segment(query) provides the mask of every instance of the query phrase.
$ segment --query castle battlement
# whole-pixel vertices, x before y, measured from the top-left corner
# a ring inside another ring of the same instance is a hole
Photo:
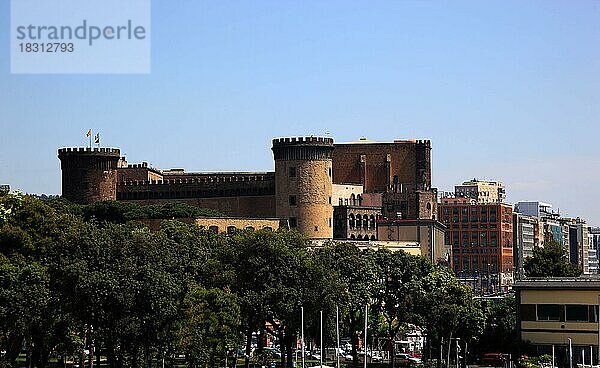
[[[148,181],[136,180],[120,181],[117,185],[130,187],[137,186],[144,186],[157,185],[155,186],[178,184],[194,184],[217,183],[256,182],[273,181],[274,175],[257,175],[255,176],[230,176],[232,177],[213,176],[193,178],[178,178],[174,179],[152,180]]]
[[[279,146],[302,145],[315,145],[319,146],[324,145],[326,146],[333,145],[333,138],[323,137],[310,136],[306,137],[288,137],[276,138],[272,140],[273,147]]]
[[[139,164],[128,164],[126,168],[130,168],[128,169],[135,168],[148,168],[148,164],[147,162],[143,162]]]
[[[73,154],[86,154],[90,155],[99,154],[103,154],[101,155],[107,154],[112,156],[115,155],[120,157],[120,149],[116,148],[100,147],[96,147],[92,148],[88,147],[68,147],[64,148],[60,148],[58,151],[58,155]]]

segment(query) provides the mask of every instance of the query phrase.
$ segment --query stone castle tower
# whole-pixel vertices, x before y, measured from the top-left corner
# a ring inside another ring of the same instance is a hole
[[[61,162],[62,178],[62,197],[75,203],[88,204],[98,201],[109,200],[116,200],[117,182],[117,163],[120,157],[120,150],[113,148],[83,148],[62,148],[58,150],[58,156]]]
[[[276,216],[282,219],[287,219],[290,227],[295,229],[312,239],[331,239],[333,235],[332,176],[332,155],[334,148],[332,138],[316,137],[300,137],[298,138],[284,138],[274,139],[272,148],[275,162],[275,192]]]

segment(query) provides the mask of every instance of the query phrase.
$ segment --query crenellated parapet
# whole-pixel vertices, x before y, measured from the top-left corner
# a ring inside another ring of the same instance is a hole
[[[97,155],[115,155],[120,158],[120,149],[116,148],[108,148],[102,147],[100,148],[96,147],[92,148],[88,147],[67,147],[58,149],[58,155],[75,154],[82,155],[80,154]]]
[[[331,160],[334,147],[332,138],[324,137],[299,137],[277,138],[272,140],[272,152],[273,150],[275,160]]]
[[[256,173],[232,175],[214,174],[200,174],[186,178],[179,177],[173,178],[164,178],[160,180],[136,180],[119,182],[117,186],[117,199],[129,200],[142,199],[146,200],[176,198],[176,199],[195,198],[233,197],[240,196],[258,196],[275,195],[275,177],[273,172],[270,173]]]

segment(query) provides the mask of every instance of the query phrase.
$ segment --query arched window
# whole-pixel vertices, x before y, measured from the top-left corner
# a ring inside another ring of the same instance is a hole
[[[356,228],[358,228],[358,229],[362,228],[362,216],[359,214],[357,214],[356,217]]]
[[[219,230],[218,226],[209,226],[209,231],[210,231],[216,234],[217,232],[218,234]]]
[[[353,214],[350,214],[349,217],[349,227],[350,229],[354,229],[355,225],[355,218]]]
[[[262,228],[265,230],[268,231],[273,231],[272,227],[268,226],[266,226]]]
[[[362,196],[359,194],[357,197],[358,205],[361,206],[362,204]]]
[[[353,233],[350,238],[350,239],[355,240],[355,236]]]
[[[426,205],[427,210],[431,210],[431,203],[428,202]]]
[[[370,217],[370,225],[371,229],[375,229],[376,227],[376,222],[375,217],[376,216],[372,215]]]
[[[363,217],[363,227],[364,229],[368,229],[369,227],[369,220],[368,215],[365,214]]]
[[[354,193],[352,193],[350,197],[350,205],[356,205],[356,198]]]
[[[357,240],[363,240],[362,237],[362,235],[358,235]]]
[[[376,239],[375,235],[371,235],[371,240],[373,241],[377,240]]]
[[[256,229],[252,226],[248,226],[247,225],[246,230],[254,231]]]
[[[231,225],[229,226],[227,226],[227,234],[232,234],[236,232],[236,227]]]

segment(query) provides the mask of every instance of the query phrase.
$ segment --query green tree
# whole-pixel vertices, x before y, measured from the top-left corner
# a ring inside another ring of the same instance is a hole
[[[559,243],[553,240],[549,240],[544,243],[543,247],[535,247],[533,250],[533,257],[526,258],[524,265],[524,269],[528,277],[576,277],[581,275],[582,271],[578,266],[569,262],[567,250]]]
[[[402,251],[392,252],[385,249],[381,249],[376,252],[375,256],[377,267],[377,286],[375,298],[376,302],[372,311],[383,318],[385,334],[389,342],[390,356],[395,356],[395,346],[394,342],[401,328],[408,323],[418,322],[417,299],[421,285],[421,280],[431,272],[434,266],[424,257],[411,255]],[[393,358],[390,362],[390,366],[394,367],[395,363]]]
[[[240,311],[235,294],[217,289],[206,289],[196,286],[191,288],[185,298],[183,315],[178,332],[178,346],[187,354],[190,366],[195,367],[199,365],[206,367],[222,366],[221,361],[230,349],[235,347],[239,338]]]
[[[445,266],[435,266],[434,270],[421,280],[418,309],[420,316],[420,325],[424,327],[427,334],[426,354],[430,358],[436,358],[435,351],[441,344],[443,340],[446,345],[454,338],[459,338],[463,341],[468,341],[475,337],[480,335],[484,326],[484,313],[479,303],[474,300],[471,288],[459,282],[456,278],[452,270]],[[442,360],[438,359],[438,367]],[[437,352],[441,354],[442,350]]]
[[[330,273],[338,276],[341,283],[339,291],[340,310],[344,324],[351,339],[353,360],[353,366],[358,366],[358,343],[364,327],[364,315],[365,305],[371,305],[376,295],[377,268],[374,250],[361,250],[353,244],[348,243],[330,242],[323,247],[315,250],[316,256],[321,258],[321,262]]]
[[[474,350],[483,352],[494,351],[504,352],[515,351],[517,338],[516,337],[516,323],[515,296],[508,296],[499,300],[492,300],[486,301],[484,306],[485,320],[485,326],[481,334],[477,339],[478,341],[473,344]]]
[[[49,207],[40,201],[19,195],[10,194],[0,197],[0,206],[3,210],[0,228],[0,315],[2,334],[0,342],[7,352],[0,360],[5,364],[13,364],[23,344],[28,347],[31,364],[35,366],[46,366],[49,354],[64,338],[64,327],[68,320],[61,311],[60,301],[52,291],[52,281],[47,265],[47,251],[60,243],[64,233],[71,226],[72,216],[59,216]]]
[[[241,310],[242,324],[246,338],[246,354],[250,355],[252,332],[264,330],[265,322],[269,322],[280,339],[283,365],[291,361],[293,338],[298,330],[300,309],[306,301],[305,297],[313,279],[308,252],[308,243],[306,238],[294,231],[276,231],[261,230],[259,231],[242,231],[228,238],[228,245],[220,251],[219,258],[225,272],[233,275],[231,290],[238,294]],[[246,366],[250,363],[246,358]],[[261,346],[259,340],[259,351]]]

